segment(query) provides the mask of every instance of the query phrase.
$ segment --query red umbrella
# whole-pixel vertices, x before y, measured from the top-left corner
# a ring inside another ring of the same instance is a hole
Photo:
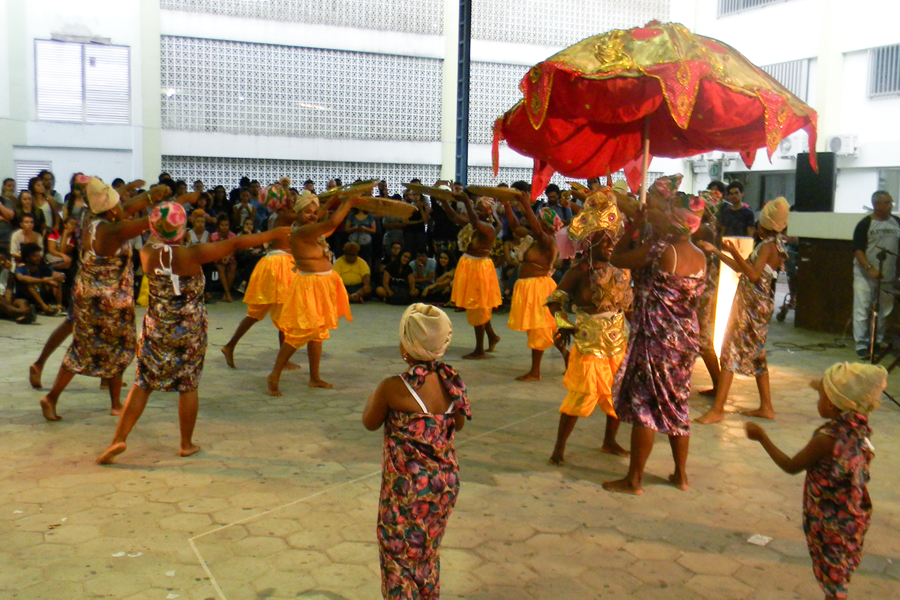
[[[770,158],[782,139],[801,128],[809,132],[810,162],[815,170],[816,112],[734,49],[721,42],[694,34],[680,24],[652,22],[641,28],[615,30],[583,40],[531,68],[519,85],[525,97],[496,121],[494,128],[493,161],[495,176],[499,160],[499,141],[504,138],[511,148],[534,159],[533,196],[539,196],[555,171],[572,178],[596,177],[624,168],[632,190],[644,180],[651,156],[681,158],[715,150],[740,152],[745,163],[751,167],[757,148],[766,147]]]

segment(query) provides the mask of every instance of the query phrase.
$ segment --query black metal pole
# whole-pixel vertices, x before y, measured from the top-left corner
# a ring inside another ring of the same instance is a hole
[[[470,56],[472,0],[460,0],[459,23],[457,100],[456,142],[455,171],[456,180],[461,182],[465,187],[467,180],[469,113],[469,98]]]

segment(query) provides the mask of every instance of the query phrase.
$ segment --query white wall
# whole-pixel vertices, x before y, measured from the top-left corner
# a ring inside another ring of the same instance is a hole
[[[13,150],[14,160],[41,161],[50,161],[57,180],[57,188],[64,196],[68,191],[68,182],[73,173],[79,172],[98,177],[109,183],[119,176],[128,182],[133,164],[133,154],[131,150],[117,150],[82,148],[69,148],[34,146],[32,147],[18,147]]]

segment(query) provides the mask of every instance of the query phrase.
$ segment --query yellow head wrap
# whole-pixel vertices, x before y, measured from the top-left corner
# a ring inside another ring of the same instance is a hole
[[[402,345],[412,358],[422,361],[433,361],[442,357],[450,343],[452,336],[452,325],[448,316],[443,311],[436,307],[420,303],[416,303],[409,306],[401,317],[399,332]]]
[[[825,371],[823,385],[826,395],[832,403],[843,412],[853,411],[866,415],[880,407],[880,398],[887,384],[887,370],[879,365],[875,365],[843,362],[835,364]]]
[[[317,208],[319,207],[319,197],[305,189],[297,198],[294,205],[294,211],[298,213],[310,204],[314,203]]]
[[[786,229],[790,212],[790,206],[784,197],[779,197],[768,202],[764,206],[758,223],[766,229],[780,233]]]

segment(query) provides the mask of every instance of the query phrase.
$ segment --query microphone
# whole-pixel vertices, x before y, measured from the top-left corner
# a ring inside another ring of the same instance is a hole
[[[900,254],[881,247],[876,245],[876,249],[883,253],[891,255],[896,257],[900,257]]]

